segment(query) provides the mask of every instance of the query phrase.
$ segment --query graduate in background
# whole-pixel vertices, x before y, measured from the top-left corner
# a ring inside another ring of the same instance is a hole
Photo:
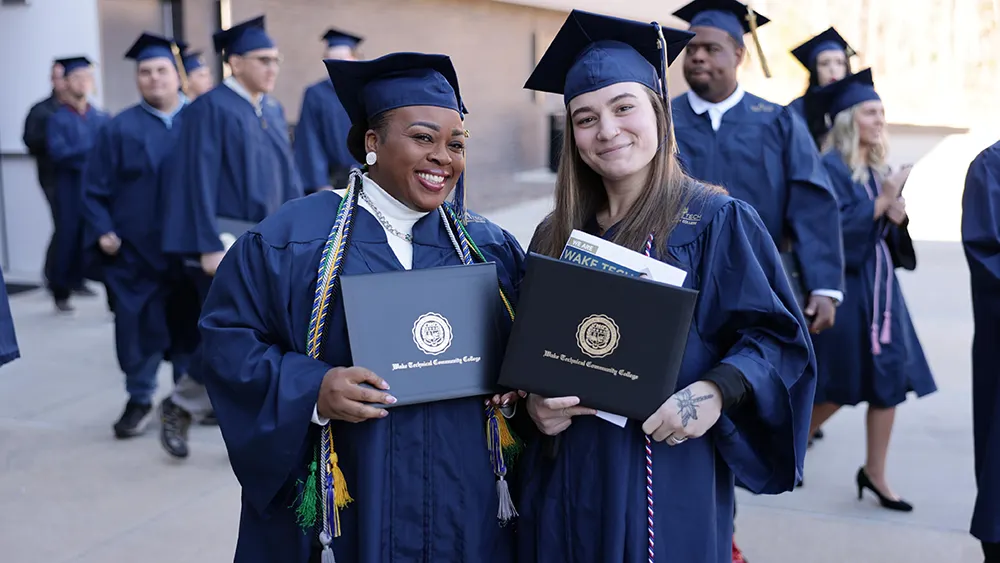
[[[60,108],[65,101],[66,83],[63,66],[54,60],[50,70],[51,92],[49,96],[32,106],[25,120],[22,140],[31,155],[36,160],[37,179],[50,209],[52,224],[55,225],[56,221],[54,197],[56,188],[55,171],[48,154],[47,135],[47,123],[52,114]],[[50,276],[54,257],[54,232],[47,247],[43,271],[46,282]],[[88,292],[93,296],[93,291],[83,286],[80,292]]]
[[[173,343],[183,341],[182,334],[171,335],[167,321],[168,299],[177,286],[167,283],[169,265],[162,251],[159,200],[160,165],[175,144],[186,99],[180,92],[180,79],[170,39],[143,33],[124,56],[136,62],[137,84],[142,100],[115,116],[101,132],[87,161],[83,182],[84,250],[96,255],[103,271],[103,278],[115,300],[115,340],[118,363],[125,375],[125,389],[129,397],[123,412],[113,428],[116,437],[122,439],[141,435],[151,417],[153,397],[157,386],[157,373],[165,352]],[[175,382],[187,369],[187,354],[175,351],[171,354]]]
[[[6,285],[2,272],[0,270],[0,366],[5,365],[19,358],[20,354],[15,331]]]
[[[290,203],[237,240],[222,263],[210,291],[201,322],[209,388],[234,472],[243,487],[241,523],[235,558],[236,563],[317,563],[335,560],[362,563],[389,561],[470,561],[497,563],[512,561],[512,527],[498,523],[498,488],[484,429],[488,415],[482,397],[384,409],[362,403],[390,404],[395,401],[380,376],[352,363],[342,300],[325,291],[342,276],[493,261],[507,298],[513,302],[523,269],[523,253],[513,235],[463,208],[462,175],[465,167],[466,135],[457,75],[448,56],[399,53],[364,62],[326,60],[331,79],[352,121],[349,144],[352,156],[366,162],[365,173],[354,171],[347,191],[325,191]],[[317,271],[324,259],[334,266],[318,280]],[[321,442],[331,449],[317,460],[315,447]],[[314,317],[314,303],[328,314]],[[495,306],[505,307],[499,294]],[[445,203],[454,190],[454,203]]]
[[[804,119],[817,147],[822,150],[824,137],[832,125],[831,119],[825,111],[825,104],[814,94],[817,90],[843,78],[851,73],[850,58],[857,53],[835,29],[831,27],[791,51],[793,55],[809,73],[809,82],[805,93],[787,106]]]
[[[185,51],[182,58],[187,80],[187,87],[186,94],[189,100],[193,101],[198,97],[208,92],[215,86],[213,77],[211,71],[204,61],[201,51]]]
[[[1000,563],[1000,372],[997,367],[997,345],[1000,340],[1000,263],[996,260],[1000,252],[1000,141],[980,153],[973,161],[968,169],[962,203],[962,240],[970,272],[975,331],[972,349],[973,423],[975,450],[975,472],[978,491],[970,532],[982,542],[986,563]]]
[[[528,249],[557,259],[572,230],[579,229],[686,270],[685,287],[700,291],[675,394],[641,425],[630,420],[624,429],[600,419],[576,397],[548,398],[528,395],[526,408],[542,434],[560,437],[554,456],[538,443],[530,445],[519,466],[524,487],[519,496],[518,560],[524,562],[647,562],[721,563],[732,556],[734,478],[756,493],[775,494],[792,490],[802,471],[816,373],[807,330],[776,248],[753,207],[684,174],[675,155],[666,69],[693,35],[687,32],[573,10],[524,87],[565,96],[567,121],[556,189],[556,208],[538,228]]]
[[[836,202],[815,146],[803,122],[788,109],[746,92],[737,81],[737,70],[746,53],[744,35],[753,29],[747,21],[748,7],[735,0],[695,0],[673,14],[691,23],[691,31],[697,34],[688,45],[684,62],[684,76],[691,90],[673,101],[673,117],[680,155],[688,173],[699,180],[720,185],[733,196],[754,206],[779,250],[788,254],[798,272],[790,271],[795,290],[802,290],[806,317],[811,319],[810,332],[817,333],[834,325],[837,304],[843,301],[843,254],[841,246]],[[769,20],[753,11],[757,26],[764,25]]]
[[[323,189],[343,188],[346,184],[349,170],[359,165],[347,150],[347,136],[351,123],[329,79],[326,78],[306,89],[302,103],[299,119],[295,129],[294,144],[296,163],[302,177],[305,192],[310,193]],[[326,43],[325,60],[357,60],[357,46],[363,38],[331,28],[322,37]]]
[[[265,30],[264,17],[260,16],[217,33],[212,37],[216,51],[222,53],[233,72],[224,82],[190,104],[184,115],[185,123],[163,179],[164,206],[163,229],[163,251],[186,260],[188,273],[203,301],[216,269],[233,237],[240,235],[220,230],[219,221],[251,225],[263,220],[287,201],[303,196],[300,179],[294,164],[283,108],[270,94],[277,78],[281,60],[279,52]],[[191,421],[211,415],[211,403],[201,383],[199,353],[197,349],[188,374],[179,380],[172,395],[161,404],[161,443],[169,454],[181,458],[188,457],[187,434]]]
[[[820,93],[833,120],[823,160],[839,203],[846,265],[846,301],[839,309],[837,325],[813,338],[819,373],[811,429],[816,430],[842,406],[867,402],[867,453],[864,465],[857,472],[856,479],[859,501],[865,488],[872,491],[885,509],[909,512],[913,507],[893,492],[886,480],[886,459],[896,408],[911,391],[922,397],[936,391],[936,385],[911,320],[895,272],[896,268],[916,269],[916,258],[907,227],[908,219],[900,193],[909,173],[909,167],[890,175],[887,163],[887,142],[883,104],[873,86],[870,70],[865,70],[825,87]]]
[[[55,209],[54,259],[48,283],[57,310],[63,314],[75,311],[68,298],[74,290],[83,286],[85,270],[83,255],[82,176],[84,165],[100,130],[111,117],[90,104],[89,99],[95,85],[91,62],[84,56],[56,60],[63,67],[66,84],[64,103],[47,121],[47,150],[56,173]]]

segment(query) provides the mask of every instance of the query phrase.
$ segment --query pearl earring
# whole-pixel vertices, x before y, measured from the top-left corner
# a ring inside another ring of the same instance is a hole
[[[372,166],[376,163],[377,159],[377,154],[373,151],[369,151],[366,155],[365,161],[368,166]]]

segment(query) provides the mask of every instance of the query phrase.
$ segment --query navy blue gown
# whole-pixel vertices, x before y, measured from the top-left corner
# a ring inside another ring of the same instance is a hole
[[[160,172],[163,161],[176,144],[185,109],[174,117],[170,127],[139,105],[134,105],[113,118],[100,134],[86,166],[82,207],[85,220],[84,247],[102,266],[104,280],[115,299],[115,322],[116,346],[119,365],[126,374],[132,374],[144,367],[151,355],[163,352],[182,339],[182,335],[171,335],[167,318],[168,304],[178,285],[169,279],[172,268],[161,248]],[[113,231],[122,241],[118,254],[112,258],[99,249],[99,237]],[[188,331],[196,330],[196,314],[190,320]],[[181,304],[170,302],[174,308]]]
[[[802,471],[815,382],[815,366],[804,321],[796,305],[776,249],[756,212],[747,204],[717,192],[706,191],[694,199],[668,241],[669,263],[688,271],[684,286],[700,291],[678,382],[678,390],[692,383],[721,362],[737,367],[749,384],[752,398],[724,415],[706,435],[674,447],[653,442],[656,561],[692,563],[722,563],[731,561],[735,478],[754,493],[775,494],[792,490]],[[647,561],[644,435],[639,422],[629,421],[624,429],[595,417],[581,416],[562,434],[555,459],[550,457],[539,442],[531,445],[520,462],[523,484],[518,497],[518,561],[544,563],[638,563]]]
[[[1000,543],[1000,372],[997,367],[1000,338],[1000,227],[1000,142],[983,151],[972,163],[968,171],[963,199],[962,238],[970,272],[973,310],[975,329],[972,351],[972,368],[973,422],[975,453],[975,471],[978,490],[970,533],[985,543]]]
[[[71,291],[82,286],[85,273],[83,250],[82,180],[85,163],[100,130],[111,119],[106,113],[89,105],[84,115],[63,104],[50,118],[47,124],[47,141],[49,154],[52,160],[56,176],[55,215],[55,261],[49,279],[49,288],[56,300],[68,299]],[[96,278],[88,269],[87,274]]]
[[[176,255],[199,255],[224,250],[216,223],[219,217],[256,223],[277,210],[284,202],[304,195],[288,139],[288,129],[281,106],[271,96],[264,96],[260,117],[250,103],[226,85],[222,84],[195,100],[185,111],[185,122],[165,180],[163,250]]]
[[[672,107],[676,137],[683,166],[690,176],[723,187],[734,197],[752,205],[763,221],[775,244],[784,250],[784,241],[792,240],[805,291],[843,289],[843,252],[841,246],[836,201],[812,139],[803,121],[787,108],[747,93],[739,103],[724,114],[719,131],[713,131],[708,113],[699,115],[694,112],[686,94],[675,98]]]
[[[0,366],[4,365],[13,361],[20,357],[20,353],[16,337],[15,329],[10,307],[8,294],[6,288],[6,283],[3,277],[2,271],[0,271]]]
[[[347,149],[347,138],[351,124],[349,116],[343,107],[329,79],[325,79],[306,88],[300,113],[300,117],[295,129],[294,148],[296,164],[302,178],[305,193],[311,193],[322,187],[330,185],[335,188],[345,188],[348,170],[358,165]],[[342,179],[345,185],[332,185],[331,180],[339,183]]]
[[[333,366],[352,366],[343,303],[338,299],[330,312],[323,362],[307,357],[305,344],[321,254],[334,221],[341,196],[326,190],[290,203],[238,240],[224,259],[209,292],[200,324],[208,369],[205,380],[226,443],[232,467],[244,491],[236,563],[306,563],[317,534],[297,527],[293,505],[298,491],[296,480],[305,480],[320,427],[310,422],[323,376]],[[394,408],[386,418],[355,424],[332,420],[337,455],[354,501],[340,512],[342,536],[332,541],[337,561],[364,563],[435,561],[469,561],[499,563],[512,561],[512,525],[502,529],[497,522],[498,497],[485,440],[483,397]],[[402,270],[377,219],[359,206],[343,276]],[[500,283],[515,294],[523,271],[523,253],[513,236],[476,216],[467,228],[487,259],[496,263]],[[436,211],[419,220],[413,228],[413,265],[415,269],[461,264]]]
[[[844,303],[838,308],[836,325],[813,337],[819,376],[815,402],[852,406],[865,401],[873,407],[888,408],[902,403],[909,391],[924,396],[938,390],[913,325],[895,273],[897,267],[913,270],[916,265],[912,242],[905,227],[896,227],[884,217],[874,221],[874,198],[880,193],[874,179],[866,186],[852,180],[850,170],[837,151],[829,151],[822,158],[829,172],[839,203],[846,263],[846,295]]]
[[[805,96],[800,96],[788,104],[788,108],[792,110],[797,115],[803,119],[806,119],[805,112]]]

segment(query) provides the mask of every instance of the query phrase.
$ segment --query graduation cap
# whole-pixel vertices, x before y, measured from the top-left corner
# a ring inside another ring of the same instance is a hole
[[[850,75],[839,81],[830,84],[818,90],[818,94],[828,110],[827,114],[834,117],[841,112],[866,101],[881,100],[875,89],[871,69],[868,68]]]
[[[339,46],[346,46],[354,49],[359,43],[363,41],[362,37],[338,30],[334,28],[329,28],[321,38],[326,41],[328,49]]]
[[[324,62],[338,97],[349,116],[353,124],[364,123],[382,112],[409,106],[433,106],[452,109],[461,114],[468,113],[460,98],[457,74],[450,59],[447,55],[405,52],[389,54],[370,61],[352,61],[328,59]]]
[[[72,72],[82,69],[91,67],[92,65],[91,61],[85,56],[75,56],[57,59],[56,58],[55,63],[63,66],[64,76],[68,76]]]
[[[744,35],[749,32],[753,37],[764,73],[769,79],[771,75],[761,46],[757,36],[757,29],[771,21],[767,17],[753,10],[749,3],[745,4],[737,0],[694,0],[673,13],[673,15],[688,22],[691,27],[711,27],[722,30],[732,37],[741,46],[745,46]]]
[[[573,10],[525,83],[523,88],[563,95],[566,104],[579,95],[597,90],[616,83],[635,82],[642,84],[667,99],[666,69],[679,55],[694,34],[686,31],[660,27],[657,23],[644,23],[577,10]]]
[[[826,51],[842,51],[849,58],[857,53],[838,32],[832,26],[830,28],[813,37],[791,51],[792,55],[810,72],[814,72],[816,60],[819,54]]]
[[[265,30],[265,17],[263,15],[240,23],[227,29],[216,32],[213,36],[213,43],[216,53],[225,53],[226,58],[231,55],[241,55],[254,50],[272,48],[276,46]]]
[[[205,66],[205,63],[202,57],[202,50],[185,52],[183,56],[183,65],[186,72],[190,73]]]
[[[155,58],[166,58],[173,61],[175,53],[174,48],[181,48],[173,41],[165,37],[143,32],[125,54],[125,58],[134,60],[138,63],[147,60]]]

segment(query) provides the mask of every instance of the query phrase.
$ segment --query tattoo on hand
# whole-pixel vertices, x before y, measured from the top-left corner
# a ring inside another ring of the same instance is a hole
[[[690,421],[698,419],[697,413],[698,403],[711,399],[714,395],[710,394],[694,397],[690,389],[684,389],[675,395],[678,408],[678,413],[681,417],[682,426],[686,428]]]

